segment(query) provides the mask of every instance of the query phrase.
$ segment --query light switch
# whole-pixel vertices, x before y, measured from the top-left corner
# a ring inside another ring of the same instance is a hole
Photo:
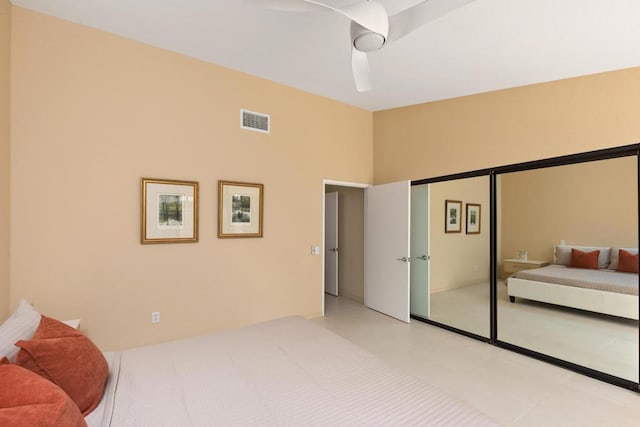
[[[312,246],[311,249],[311,254],[315,256],[320,254],[320,250],[319,246]]]

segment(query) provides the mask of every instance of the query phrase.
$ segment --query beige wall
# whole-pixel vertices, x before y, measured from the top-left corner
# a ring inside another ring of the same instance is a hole
[[[406,179],[418,179],[438,176],[451,173],[467,171],[640,142],[640,68],[624,70],[493,92],[374,113],[374,132],[375,182],[379,184]]]
[[[435,183],[430,185],[430,288],[431,292],[438,292],[446,290],[489,281],[490,248],[489,231],[489,180],[488,176]],[[462,201],[462,229],[460,233],[445,233],[445,200],[455,200]],[[481,204],[481,233],[468,235],[465,231],[466,211],[466,203]]]
[[[9,244],[10,224],[9,220],[10,198],[10,121],[9,105],[10,79],[10,44],[11,22],[11,3],[7,0],[0,0],[0,321],[8,316],[10,291],[9,282]]]
[[[515,257],[518,250],[526,250],[530,259],[553,261],[553,246],[563,240],[568,244],[595,246],[610,246],[637,247],[637,159],[633,157],[622,158],[507,174],[501,177],[502,199],[502,247],[505,258]]]
[[[373,182],[372,113],[243,74],[27,10],[14,7],[12,41],[12,215],[11,303],[24,295],[45,313],[58,318],[81,317],[84,330],[105,350],[167,340],[292,314],[315,315],[321,312],[321,257],[310,255],[310,246],[322,243],[322,187],[324,178],[362,183]],[[139,245],[140,209],[139,181],[142,176],[200,181],[200,243],[191,244]],[[264,183],[264,239],[216,239],[216,183],[219,178]],[[239,108],[268,113],[272,119],[272,134],[266,135],[239,129]],[[151,311],[161,312],[161,322],[155,326],[150,323]]]
[[[340,186],[331,186],[326,186],[326,192],[338,192],[338,243],[339,247],[338,258],[338,271],[339,295],[356,301],[363,304],[364,300],[364,189]]]

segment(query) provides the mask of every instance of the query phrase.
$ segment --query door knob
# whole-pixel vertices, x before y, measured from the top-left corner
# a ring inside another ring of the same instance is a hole
[[[403,258],[399,258],[396,260],[404,262],[408,262],[410,261],[409,258],[405,257],[401,257]]]
[[[426,261],[428,259],[427,255],[423,255],[416,258],[422,260]]]
[[[327,250],[334,252],[338,252],[338,248],[330,248]]]

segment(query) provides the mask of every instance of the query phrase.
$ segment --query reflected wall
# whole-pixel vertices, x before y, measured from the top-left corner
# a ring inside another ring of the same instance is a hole
[[[636,246],[638,233],[637,224],[637,178],[635,157],[619,158],[524,171],[500,175],[501,205],[501,245],[505,258],[515,257],[520,249],[527,251],[530,258],[553,260],[553,245],[564,239],[567,243],[603,246]]]

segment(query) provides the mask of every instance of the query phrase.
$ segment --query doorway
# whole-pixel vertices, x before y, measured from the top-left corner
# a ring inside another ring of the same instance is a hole
[[[350,299],[360,304],[364,304],[364,195],[367,184],[351,183],[325,180],[323,191],[323,247],[321,252],[323,257],[323,273],[322,312],[325,313],[325,300],[327,295]]]
[[[411,187],[410,181],[404,181],[373,186],[325,181],[323,191],[323,271],[322,314],[326,313],[326,297],[344,297],[407,323],[411,315],[428,317],[430,304],[429,289],[429,185]],[[394,207],[406,206],[399,218]]]

